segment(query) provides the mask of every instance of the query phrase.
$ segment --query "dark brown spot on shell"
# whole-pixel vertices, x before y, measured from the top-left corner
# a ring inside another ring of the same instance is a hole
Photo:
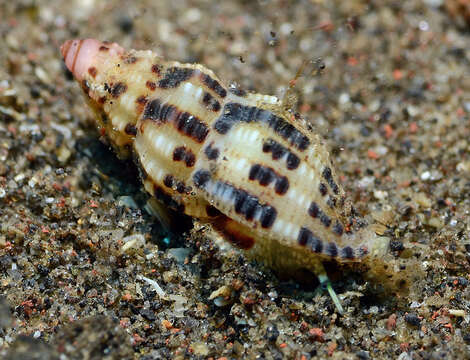
[[[125,128],[124,130],[127,135],[130,135],[135,136],[137,133],[137,129],[133,124],[129,123],[128,123]]]
[[[341,254],[339,255],[343,258],[348,259],[354,259],[354,251],[352,247],[348,246],[346,246],[341,250]]]
[[[316,236],[308,229],[304,227],[302,227],[299,231],[298,237],[297,240],[299,244],[299,245],[304,246],[310,248],[313,252],[317,253],[321,253],[323,248],[323,244],[321,240]]]
[[[148,100],[148,98],[146,96],[142,95],[140,96],[136,99],[136,102],[139,104],[146,104]]]
[[[201,188],[205,188],[205,186],[211,179],[211,177],[210,172],[204,169],[200,169],[195,172],[193,176],[193,181],[196,187]]]
[[[259,204],[259,199],[256,197],[251,195],[247,192],[241,189],[236,189],[235,187],[231,186],[234,190],[234,204],[235,212],[244,216],[246,220],[253,220],[256,211]]]
[[[289,153],[286,160],[286,164],[288,169],[291,170],[296,169],[298,166],[300,162],[300,160],[298,156],[292,153]]]
[[[308,212],[311,217],[316,218],[317,218],[320,212],[320,209],[318,205],[314,202],[312,202],[309,207]]]
[[[185,154],[185,148],[184,146],[180,146],[180,147],[175,148],[173,154],[173,161],[181,161],[183,158]]]
[[[320,220],[322,224],[326,227],[329,227],[331,223],[331,218],[327,215],[324,213],[323,212],[320,216]]]
[[[248,176],[249,180],[258,180],[260,184],[260,185],[265,186],[269,184],[272,180],[273,178],[273,174],[270,170],[269,168],[265,168],[265,167],[259,164],[254,164],[250,169],[249,174]]]
[[[204,84],[218,95],[223,98],[226,97],[227,93],[226,89],[223,87],[221,85],[217,80],[213,79],[210,75],[203,73],[201,75],[201,79]]]
[[[148,99],[146,96],[142,95],[136,99],[137,107],[137,113],[139,114],[143,112],[144,110],[145,105],[148,101]]]
[[[325,167],[323,170],[322,175],[332,190],[334,194],[338,194],[339,192],[339,188],[333,178],[331,168],[329,167]]]
[[[259,221],[262,228],[270,228],[276,220],[277,214],[277,209],[266,203],[261,205],[259,198],[249,193],[245,190],[236,187],[229,183],[221,181],[214,184],[215,193],[213,195],[225,202],[229,202],[233,203],[234,209],[237,214],[243,215],[246,220],[251,221],[254,219],[255,215],[259,215]],[[197,171],[193,176],[193,181],[198,188],[206,189],[206,186],[211,179],[209,171],[201,169]],[[221,194],[229,194],[230,198],[220,198]]]
[[[92,67],[88,68],[88,73],[94,78],[95,78],[97,74],[97,70],[96,67]]]
[[[229,87],[229,91],[233,94],[237,96],[244,97],[247,95],[247,92],[236,85]]]
[[[143,118],[151,120],[156,121],[160,120],[159,116],[160,114],[160,110],[161,104],[159,100],[158,99],[154,99],[149,102],[146,103],[144,110]]]
[[[280,195],[284,195],[287,191],[289,188],[289,182],[286,176],[281,176],[276,180],[275,187],[275,192]]]
[[[206,91],[202,100],[203,103],[206,107],[208,109],[211,111],[218,112],[221,108],[220,102],[216,100],[210,93],[207,92]]]
[[[313,236],[310,243],[310,247],[313,252],[317,253],[321,253],[323,249],[323,244],[321,240],[314,236]]]
[[[339,256],[338,255],[338,249],[335,243],[331,242],[329,243],[328,243],[325,249],[325,253],[330,256],[333,257]]]
[[[156,83],[151,81],[147,81],[146,83],[146,87],[152,91],[154,91],[156,88]]]
[[[163,89],[174,88],[178,87],[181,83],[187,80],[192,77],[193,73],[193,69],[189,68],[170,67],[165,73],[164,78],[159,81],[158,86]]]
[[[118,82],[112,87],[110,91],[111,95],[115,98],[117,98],[128,89],[126,84],[122,82]]]
[[[309,205],[308,214],[313,218],[319,218],[321,223],[326,227],[329,227],[331,223],[331,218],[321,210],[317,203],[313,202]]]
[[[183,181],[178,181],[176,185],[176,191],[181,194],[185,193],[189,193],[191,191],[191,187],[186,187]]]
[[[333,230],[336,234],[340,236],[343,235],[344,229],[343,225],[340,222],[336,221],[333,227]]]
[[[300,161],[299,157],[288,149],[276,141],[272,139],[267,139],[263,144],[262,150],[266,153],[272,153],[272,160],[278,160],[284,156],[287,152],[286,165],[288,170],[292,170],[296,169],[299,165]]]
[[[159,75],[160,75],[161,71],[161,65],[155,64],[151,66],[151,72],[156,74]]]
[[[125,64],[133,64],[137,62],[138,60],[138,58],[132,55],[128,55],[124,57],[123,60]]]
[[[143,118],[164,123],[170,121],[179,132],[191,138],[201,144],[205,139],[209,132],[209,130],[205,123],[195,116],[187,112],[180,111],[177,107],[166,103],[162,105],[158,99],[154,99],[146,104],[144,111]]]
[[[277,212],[276,209],[271,206],[267,205],[268,206],[264,206],[261,215],[260,219],[261,225],[264,228],[270,228],[273,224],[277,216]]]
[[[325,184],[324,183],[320,183],[319,186],[319,192],[320,192],[322,196],[326,196],[327,194],[327,188]]]
[[[254,164],[250,169],[248,178],[251,180],[258,180],[261,186],[266,186],[270,184],[270,183],[274,181],[274,188],[276,193],[282,195],[286,193],[289,187],[289,183],[288,178],[279,174],[270,167],[268,167],[258,164]]]
[[[99,47],[99,51],[107,51],[110,49],[107,47],[102,45],[102,46]]]
[[[305,228],[301,228],[299,232],[298,238],[297,240],[299,244],[300,245],[305,247],[308,242],[309,238],[307,230]]]
[[[201,143],[203,142],[208,134],[209,130],[205,123],[204,123],[197,117],[187,112],[178,112],[174,123],[177,129],[184,134],[194,139],[196,142]]]
[[[166,174],[163,180],[163,183],[166,187],[171,188],[173,187],[174,182],[174,178],[171,174]]]
[[[187,167],[191,167],[194,166],[195,162],[196,159],[194,154],[191,149],[187,149],[184,145],[179,147],[175,148],[173,154],[173,160],[176,161],[184,161]]]
[[[209,160],[216,160],[218,157],[220,153],[219,149],[212,147],[212,144],[211,144],[205,148],[204,151],[205,154]]]
[[[193,154],[191,150],[190,150],[186,152],[186,155],[184,160],[187,167],[191,167],[194,166],[195,162],[196,159],[194,154]]]
[[[309,138],[284,118],[276,115],[270,111],[254,106],[249,106],[233,102],[225,104],[225,105],[221,116],[215,121],[213,126],[216,131],[221,134],[225,134],[236,124],[241,122],[248,123],[256,122],[265,124],[277,134],[301,151],[307,149],[310,144]]]

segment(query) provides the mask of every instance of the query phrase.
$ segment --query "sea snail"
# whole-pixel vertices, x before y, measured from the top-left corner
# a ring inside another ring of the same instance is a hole
[[[152,195],[170,207],[209,224],[227,240],[253,257],[276,269],[286,272],[308,269],[317,275],[321,283],[326,284],[332,298],[341,313],[342,307],[327,278],[322,261],[333,260],[340,262],[373,262],[382,257],[387,246],[369,227],[356,225],[354,212],[348,202],[330,160],[329,154],[321,138],[307,129],[303,122],[294,118],[276,97],[246,92],[234,87],[226,87],[212,71],[199,64],[185,64],[166,60],[151,51],[125,50],[117,44],[90,39],[66,41],[60,48],[66,65],[80,84],[97,117],[97,125],[121,158],[132,154],[141,170],[144,187]]]

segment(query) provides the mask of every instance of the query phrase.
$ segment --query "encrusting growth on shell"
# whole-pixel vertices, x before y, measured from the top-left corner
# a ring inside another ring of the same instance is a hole
[[[117,44],[88,39],[67,41],[61,48],[67,66],[80,84],[97,116],[97,124],[102,134],[108,138],[120,157],[133,155],[141,171],[145,190],[169,207],[208,223],[228,241],[245,250],[247,254],[282,272],[292,272],[305,268],[317,274],[322,282],[328,282],[321,261],[331,259],[340,263],[361,262],[371,263],[385,255],[388,243],[379,239],[368,227],[358,228],[353,213],[331,163],[328,151],[319,137],[307,130],[302,121],[294,120],[276,97],[249,93],[227,87],[208,69],[198,64],[185,64],[165,60],[151,51],[125,50]],[[343,310],[330,285],[329,291],[339,310]]]

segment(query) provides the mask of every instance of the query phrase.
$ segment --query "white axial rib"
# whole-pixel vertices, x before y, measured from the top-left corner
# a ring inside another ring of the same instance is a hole
[[[217,182],[213,182],[212,180],[209,180],[205,186],[205,190],[211,195],[215,198],[219,199],[221,198],[223,194],[224,188],[221,183]]]
[[[222,206],[230,206],[232,202],[233,198],[233,191],[232,187],[225,184],[221,182],[209,180],[205,186],[205,190],[213,197],[216,202],[220,202]]]
[[[156,150],[160,150],[162,147],[165,140],[163,135],[157,135],[154,139],[154,144],[153,148]]]
[[[275,233],[280,235],[288,239],[292,239],[292,238],[296,239],[296,237],[298,230],[296,231],[297,226],[291,222],[287,222],[279,218],[277,218],[273,226],[273,230]]]
[[[142,165],[154,182],[160,182],[162,181],[165,174],[165,171],[162,169],[161,164],[156,161],[151,160],[147,158],[148,159],[146,159],[142,157],[141,159]]]
[[[283,232],[285,237],[287,238],[291,238],[293,237],[294,229],[296,226],[292,223],[289,222],[285,227]]]
[[[173,153],[176,146],[175,143],[171,142],[172,141],[167,141],[166,147],[164,151],[164,155],[168,157],[171,157],[172,153]]]
[[[203,89],[199,87],[198,88],[195,94],[195,98],[198,100],[200,99],[203,93]]]
[[[155,135],[153,133],[150,135],[154,135],[153,142],[153,151],[160,153],[166,157],[170,157],[171,158],[173,152],[177,144],[169,139],[167,135],[163,134],[159,134]],[[152,141],[149,137],[148,140]]]
[[[301,208],[305,206],[304,203],[305,205],[306,198],[304,194],[302,194],[298,196],[297,201],[299,205],[299,208]]]
[[[231,186],[224,186],[223,184],[222,189],[223,189],[222,191],[221,200],[226,204],[227,204],[231,203],[233,196],[233,190]]]
[[[252,130],[250,135],[248,139],[248,140],[250,143],[256,141],[259,137],[260,134],[258,130]]]
[[[244,174],[247,167],[247,160],[243,158],[239,158],[234,164],[235,170],[236,172],[234,173]]]
[[[128,93],[123,93],[120,98],[121,104],[125,109],[131,113],[134,111],[135,105],[135,98]]]
[[[200,87],[193,84],[189,82],[188,82],[183,85],[182,91],[183,89],[183,97],[187,100],[191,100],[196,102],[199,101],[203,94],[204,90]]]
[[[304,164],[306,163],[301,163],[297,170],[299,176],[305,176],[305,175],[308,171],[308,169],[306,165]],[[311,173],[307,174],[310,175],[311,178]]]
[[[221,185],[221,183],[214,182],[210,180],[209,180],[206,186],[207,192],[215,197],[220,198],[221,198],[224,189],[223,188]]]
[[[115,114],[111,119],[113,127],[113,130],[118,131],[122,131],[124,128],[126,123],[125,122],[119,114]]]
[[[194,86],[190,83],[188,82],[184,84],[183,88],[183,92],[186,94],[190,94],[192,91],[192,87]]]
[[[235,127],[231,137],[231,142],[232,144],[242,142],[244,142],[245,137],[246,139],[246,133],[245,135],[246,129],[243,127]]]
[[[277,234],[283,232],[285,226],[285,222],[281,219],[278,218],[274,223],[273,227],[273,231]]]
[[[305,207],[305,204],[306,198],[304,194],[298,194],[295,188],[291,188],[287,193],[287,196],[292,200],[298,204],[298,208],[301,209]]]

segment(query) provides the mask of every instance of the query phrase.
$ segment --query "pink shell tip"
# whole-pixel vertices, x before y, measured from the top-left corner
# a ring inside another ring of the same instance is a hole
[[[104,50],[103,54],[111,56],[124,53],[124,49],[115,43],[106,43],[93,39],[76,39],[66,41],[60,48],[64,60],[67,67],[73,74],[77,80],[82,80],[89,68],[95,66],[96,56],[100,51]]]

